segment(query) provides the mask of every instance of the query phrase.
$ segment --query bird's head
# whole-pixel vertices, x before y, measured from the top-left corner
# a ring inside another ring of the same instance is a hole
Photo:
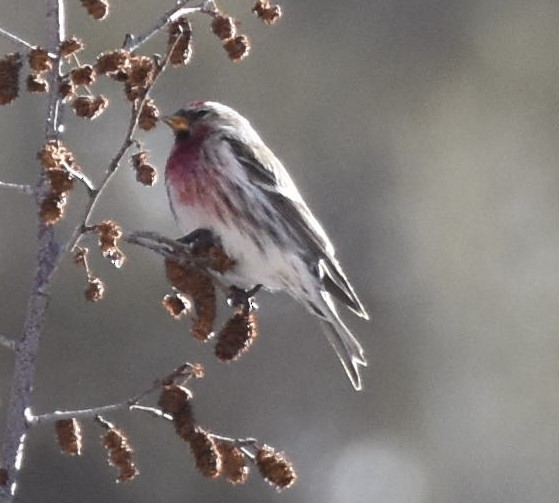
[[[171,115],[161,118],[173,131],[177,140],[182,140],[201,135],[222,134],[234,134],[248,125],[250,128],[248,121],[231,108],[217,102],[203,101],[195,101]]]

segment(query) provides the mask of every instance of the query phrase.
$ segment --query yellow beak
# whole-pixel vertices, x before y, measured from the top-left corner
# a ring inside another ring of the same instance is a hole
[[[170,116],[164,116],[160,119],[163,121],[176,133],[185,132],[189,130],[190,124],[189,120],[185,117],[180,115],[172,115]]]

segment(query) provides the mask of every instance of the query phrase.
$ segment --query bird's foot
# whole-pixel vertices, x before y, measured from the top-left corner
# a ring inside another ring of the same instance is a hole
[[[220,247],[220,240],[210,229],[200,228],[193,231],[187,235],[177,239],[177,241],[190,247],[191,250],[194,255],[202,254],[214,246]]]
[[[240,309],[246,313],[254,311],[258,309],[258,306],[255,301],[255,295],[263,285],[259,284],[249,290],[244,290],[235,286],[231,286],[229,292],[227,300],[228,304],[232,307]]]

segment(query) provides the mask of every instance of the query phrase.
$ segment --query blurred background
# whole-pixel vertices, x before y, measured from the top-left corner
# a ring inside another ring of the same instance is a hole
[[[348,274],[373,317],[370,323],[345,317],[367,350],[364,392],[354,393],[315,319],[285,295],[259,295],[261,335],[247,355],[229,366],[217,362],[212,347],[198,344],[188,336],[189,321],[174,322],[160,307],[160,298],[169,291],[159,258],[148,251],[127,246],[128,263],[118,272],[92,252],[93,269],[108,285],[106,300],[94,305],[83,300],[84,272],[66,263],[55,280],[48,326],[40,356],[34,410],[72,409],[124,400],[185,360],[204,362],[208,377],[194,384],[196,415],[202,424],[219,433],[236,437],[253,436],[285,452],[295,463],[301,480],[279,497],[256,473],[241,488],[199,476],[186,448],[168,425],[135,413],[108,416],[128,432],[142,475],[130,484],[114,485],[115,471],[106,465],[97,425],[85,422],[85,454],[77,460],[60,456],[50,426],[38,427],[32,434],[24,463],[19,501],[143,502],[180,501],[367,503],[556,502],[559,494],[559,248],[558,3],[550,0],[501,0],[282,1],[284,16],[276,26],[266,27],[251,15],[252,0],[221,1],[228,14],[237,17],[253,43],[251,55],[238,65],[229,61],[204,16],[193,17],[195,56],[188,68],[168,71],[152,94],[163,112],[172,112],[192,99],[211,99],[229,104],[248,117],[289,169],[308,202],[328,230]],[[14,337],[20,333],[33,268],[35,213],[25,196],[0,191],[0,333]],[[0,109],[0,180],[34,184],[39,169],[35,157],[43,138],[44,97],[24,94],[14,105]],[[68,111],[66,141],[90,176],[98,181],[125,132],[128,112],[119,86],[103,78],[95,89],[111,97],[112,107],[94,123],[84,122]],[[154,229],[171,236],[178,235],[161,181],[152,189],[137,184],[126,162],[103,198],[95,219],[114,218],[130,229]],[[79,34],[88,43],[82,61],[121,44],[124,32],[142,33],[171,2],[113,0],[111,17],[99,23],[88,17],[77,2],[68,2],[69,34]],[[35,44],[45,41],[43,2],[1,0],[0,25]],[[163,168],[171,143],[170,131],[162,127],[142,136],[151,152],[151,162]],[[12,367],[11,354],[0,350],[0,407],[5,407]],[[71,193],[71,217],[58,227],[61,238],[70,232],[85,200],[82,188]],[[162,35],[144,48],[146,53],[164,51]],[[0,38],[0,53],[16,50],[9,42]]]

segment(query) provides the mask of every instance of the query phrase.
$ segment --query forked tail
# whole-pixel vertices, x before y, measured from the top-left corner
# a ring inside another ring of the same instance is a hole
[[[361,391],[362,387],[361,377],[359,371],[359,367],[367,365],[363,348],[344,323],[338,314],[332,298],[328,292],[322,291],[321,294],[323,300],[327,307],[324,311],[322,322],[325,334],[335,351],[355,389]]]

